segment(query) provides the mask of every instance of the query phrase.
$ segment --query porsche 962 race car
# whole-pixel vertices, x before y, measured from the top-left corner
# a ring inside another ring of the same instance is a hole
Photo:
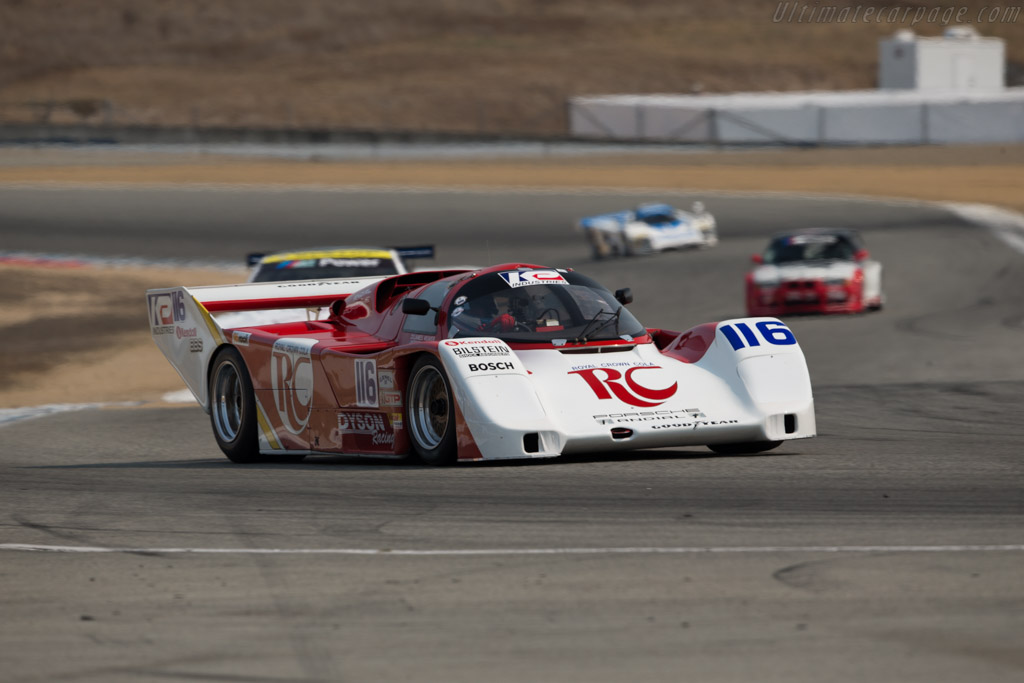
[[[430,465],[475,460],[553,457],[570,453],[601,453],[654,447],[706,445],[720,454],[757,452],[816,434],[812,391],[804,357],[792,331],[776,318],[753,318],[703,324],[684,332],[645,328],[624,306],[633,299],[627,288],[613,293],[579,272],[536,265],[508,264],[477,270],[422,271],[389,277],[157,289],[147,292],[152,338],[210,416],[215,440],[230,460],[244,463],[328,454],[403,458],[411,455]],[[329,319],[227,329],[217,323],[218,312],[327,305]]]
[[[773,237],[763,254],[755,254],[752,259],[756,265],[746,278],[747,315],[774,315],[810,313],[854,313],[880,309],[885,301],[882,286],[882,264],[871,258],[859,234],[851,229],[818,228],[780,234]]]
[[[635,209],[587,217],[578,221],[577,226],[584,234],[595,258],[600,259],[615,256],[629,256],[675,249],[714,246],[718,241],[715,217],[707,211],[702,203],[696,201],[689,212],[664,204],[652,203],[639,205]]]

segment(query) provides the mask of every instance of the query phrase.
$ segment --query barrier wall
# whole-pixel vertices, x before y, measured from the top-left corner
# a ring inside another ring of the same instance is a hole
[[[994,93],[892,91],[805,92],[793,93],[748,93],[704,96],[630,95],[573,98],[569,104],[570,135],[576,138],[706,144],[813,144],[817,145],[1003,143],[1024,142],[1024,88],[1012,88]]]

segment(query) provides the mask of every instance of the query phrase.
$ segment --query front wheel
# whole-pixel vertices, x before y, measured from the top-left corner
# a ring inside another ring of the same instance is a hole
[[[717,454],[730,455],[751,454],[763,452],[777,448],[783,441],[764,441],[762,442],[755,442],[728,444],[722,444],[708,445],[708,448]]]
[[[232,346],[223,349],[216,357],[210,377],[211,422],[215,438],[220,448],[231,461],[238,463],[250,463],[264,461],[259,452],[256,407],[252,384],[246,365],[239,352]]]
[[[430,465],[446,465],[454,463],[457,458],[457,447],[455,429],[454,406],[451,390],[444,368],[436,357],[424,354],[414,364],[407,384],[407,423],[414,452],[423,463]]]

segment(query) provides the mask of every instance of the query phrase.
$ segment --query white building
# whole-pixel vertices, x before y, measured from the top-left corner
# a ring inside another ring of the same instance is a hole
[[[721,145],[765,145],[776,144],[823,145],[1000,143],[1024,142],[1024,88],[1004,87],[1005,46],[1001,39],[982,38],[968,28],[954,27],[938,38],[919,37],[907,30],[879,43],[879,89],[864,91],[766,92],[696,95],[612,95],[572,98],[569,103],[570,133],[576,138]]]
[[[879,42],[878,88],[883,89],[912,89],[922,91],[1001,91],[1005,84],[1005,42],[999,38],[980,36],[971,26],[948,27],[942,36],[930,37],[918,36],[909,30],[901,30],[892,37]]]

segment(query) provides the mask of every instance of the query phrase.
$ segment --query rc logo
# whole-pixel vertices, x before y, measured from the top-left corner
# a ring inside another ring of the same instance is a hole
[[[275,406],[282,423],[289,432],[298,435],[305,429],[310,416],[313,391],[313,375],[311,359],[311,349],[316,343],[316,339],[284,338],[276,341],[273,347],[271,357],[271,383]]]
[[[561,274],[554,270],[534,270],[530,271],[509,271],[498,273],[510,287],[515,288],[524,286],[541,284],[548,285],[568,285],[568,282]]]
[[[174,333],[174,323],[186,321],[186,312],[183,291],[172,291],[148,295],[149,314],[151,327],[155,333],[162,334]]]
[[[657,366],[639,366],[630,368],[622,373],[612,368],[590,368],[570,371],[569,374],[576,374],[583,378],[599,400],[609,399],[613,396],[623,402],[633,406],[650,408],[660,405],[676,393],[678,386],[675,382],[669,387],[661,389],[652,389],[641,384],[633,375],[642,370],[662,370]]]

